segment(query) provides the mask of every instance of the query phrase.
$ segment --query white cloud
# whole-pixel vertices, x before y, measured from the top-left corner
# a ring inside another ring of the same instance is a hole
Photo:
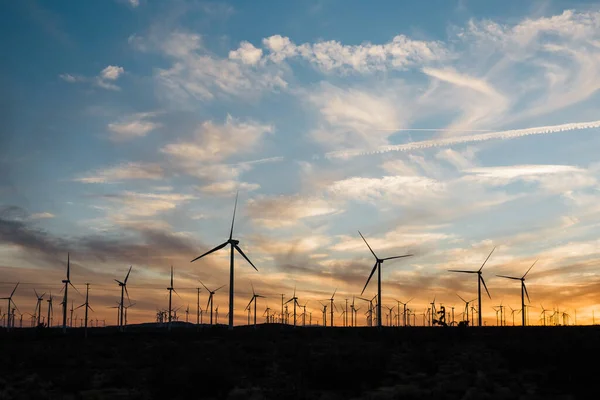
[[[316,197],[303,197],[299,195],[293,196],[275,196],[271,197],[261,196],[257,198],[249,200],[247,206],[247,212],[256,223],[268,228],[276,228],[292,226],[302,219],[328,215],[341,212],[342,211],[336,202]]]
[[[135,8],[139,6],[140,4],[139,0],[128,0],[128,1],[131,6]]]
[[[159,164],[145,163],[128,162],[106,169],[93,171],[73,180],[82,183],[118,183],[123,180],[158,180],[163,178],[164,172],[162,168]]]
[[[66,82],[73,83],[80,82],[85,80],[85,78],[77,75],[67,74],[62,74],[58,76]]]
[[[392,69],[404,69],[414,65],[419,65],[448,58],[449,53],[440,42],[432,42],[413,40],[403,35],[397,35],[389,42],[381,44],[364,43],[360,45],[346,45],[334,40],[324,41],[299,45],[294,44],[289,38],[278,35],[274,35],[262,40],[269,53],[266,57],[273,62],[279,63],[287,59],[301,58],[309,62],[325,73],[333,71],[367,73]]]
[[[257,64],[260,60],[262,56],[262,50],[255,47],[250,43],[246,41],[243,41],[238,49],[229,52],[229,58],[233,60],[239,60],[246,64],[253,65]]]
[[[200,187],[199,190],[205,193],[213,195],[229,195],[234,194],[238,191],[253,191],[259,189],[260,185],[251,183],[241,182],[230,180],[226,181],[222,181],[216,182]]]
[[[147,120],[159,114],[152,112],[146,112],[144,113],[137,113],[121,118],[119,121],[108,124],[108,128],[111,133],[109,138],[114,141],[124,141],[146,136],[150,132],[162,126],[162,124]]]
[[[114,81],[118,79],[124,72],[124,68],[119,66],[117,66],[109,65],[101,71],[100,76],[101,79]]]
[[[117,207],[109,207],[109,216],[114,220],[125,221],[130,219],[130,217],[147,217],[156,215],[163,212],[175,209],[179,205],[196,198],[195,196],[175,193],[142,193],[130,191],[126,191],[115,195],[107,195],[103,198]]]

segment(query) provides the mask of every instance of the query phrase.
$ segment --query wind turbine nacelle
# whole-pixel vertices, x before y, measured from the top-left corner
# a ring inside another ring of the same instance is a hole
[[[229,243],[230,243],[234,245],[235,246],[236,246],[240,243],[239,240],[231,239],[230,238]]]

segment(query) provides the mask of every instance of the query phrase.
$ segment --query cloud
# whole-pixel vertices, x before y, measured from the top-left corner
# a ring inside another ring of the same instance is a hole
[[[158,115],[158,113],[152,112],[147,112],[143,113],[137,113],[122,118],[118,121],[108,124],[108,128],[111,133],[110,138],[111,140],[116,142],[125,141],[145,136],[150,132],[158,128],[162,127],[162,124],[147,120]]]
[[[391,69],[405,69],[411,66],[424,64],[448,58],[450,54],[441,42],[413,40],[403,35],[397,35],[389,42],[382,44],[374,44],[367,42],[360,45],[345,45],[335,40],[323,41],[298,45],[294,44],[289,38],[278,35],[274,35],[263,40],[263,44],[269,53],[266,57],[272,62],[279,63],[285,60],[291,60],[295,58],[300,58],[309,62],[323,72],[330,72],[334,71],[347,72],[369,73]]]
[[[68,73],[60,74],[59,77],[63,80],[70,83],[90,82],[94,85],[104,89],[118,91],[122,89],[113,82],[125,73],[124,67],[109,65],[100,72],[98,76],[92,77],[87,77]]]
[[[409,120],[407,107],[403,107],[404,103],[397,95],[398,87],[378,88],[374,90],[354,88],[340,88],[328,83],[322,83],[317,89],[307,94],[306,99],[312,106],[316,107],[321,121],[320,126],[310,133],[311,137],[316,141],[329,147],[374,147],[388,143],[388,138],[392,133],[389,129],[404,124]]]
[[[343,210],[339,208],[337,204],[318,197],[303,197],[299,195],[292,196],[271,196],[273,197],[261,196],[249,200],[247,206],[248,213],[255,223],[270,229],[293,226],[300,220],[342,212]]]
[[[101,195],[99,198],[107,201],[112,204],[116,205],[116,208],[109,210],[112,216],[117,219],[126,219],[130,217],[144,217],[153,216],[159,213],[175,209],[179,205],[196,198],[195,196],[185,194],[173,193],[144,193],[129,191],[126,191],[115,194],[111,194]]]
[[[128,0],[128,1],[131,6],[135,8],[139,6],[140,4],[139,0]]]
[[[35,213],[30,215],[29,218],[29,219],[33,220],[42,219],[50,219],[55,217],[55,215],[51,213],[47,212],[44,212],[40,213]]]
[[[234,180],[224,181],[216,182],[200,187],[199,190],[205,193],[213,195],[230,195],[236,193],[236,191],[253,191],[259,189],[260,185],[251,183],[232,181]]]
[[[100,76],[103,79],[107,80],[111,80],[113,81],[118,79],[124,72],[124,68],[119,66],[115,66],[109,65],[101,71]]]
[[[233,60],[239,60],[246,64],[253,65],[257,64],[260,60],[262,56],[262,50],[255,47],[250,43],[246,41],[243,41],[240,46],[237,50],[233,50],[229,52],[229,58]]]
[[[93,171],[74,179],[74,181],[85,183],[118,183],[124,180],[161,180],[164,176],[164,171],[160,164],[150,163],[129,162],[105,169]]]

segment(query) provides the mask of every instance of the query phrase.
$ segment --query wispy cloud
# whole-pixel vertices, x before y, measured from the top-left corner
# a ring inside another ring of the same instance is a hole
[[[153,163],[145,163],[127,162],[110,168],[93,171],[74,179],[74,181],[85,183],[118,183],[125,180],[158,180],[164,177],[164,171],[161,165]]]
[[[69,83],[90,82],[94,85],[104,89],[118,91],[122,89],[114,83],[121,76],[125,73],[124,67],[109,65],[102,70],[96,77],[86,77],[81,75],[66,73],[58,75],[61,79]]]
[[[159,114],[155,112],[145,112],[141,113],[138,113],[123,117],[119,120],[108,124],[108,128],[110,132],[110,140],[117,142],[130,140],[132,139],[146,136],[150,132],[161,127],[161,123],[151,121],[150,119],[155,117]]]

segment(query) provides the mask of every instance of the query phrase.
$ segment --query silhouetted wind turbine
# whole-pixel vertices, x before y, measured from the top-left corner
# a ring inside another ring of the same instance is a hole
[[[88,319],[88,309],[94,311],[90,305],[89,304],[89,283],[86,283],[86,294],[85,303],[84,303],[76,308],[77,309],[82,308],[80,307],[85,307],[85,319],[84,332],[84,336],[87,337]]]
[[[48,313],[47,322],[46,322],[48,327],[51,327],[52,320],[51,317],[53,314],[53,310],[52,306],[53,302],[53,297],[50,291],[50,295],[48,301],[47,299],[48,305]]]
[[[34,292],[36,296],[37,301],[36,303],[36,307],[34,311],[34,315],[35,314],[37,310],[37,317],[36,324],[39,325],[41,321],[41,306],[45,293],[41,294],[43,295],[38,295],[36,290],[34,288]]]
[[[293,297],[284,303],[284,305],[290,302],[293,302],[293,321],[294,321],[293,325],[296,326],[296,318],[297,314],[296,310],[296,306],[299,305],[297,300],[298,300],[295,293],[296,291],[296,287],[294,287]]]
[[[403,325],[406,326],[406,311],[407,311],[406,307],[408,303],[414,299],[415,298],[412,298],[406,302],[398,301],[400,300],[395,300],[398,304],[398,310],[397,314],[398,316],[400,315],[399,304],[403,304]],[[399,325],[399,319],[398,321],[398,327]]]
[[[131,265],[126,276],[123,282],[122,282],[118,280],[114,279],[119,285],[121,287],[121,291],[119,315],[120,315],[119,320],[119,326],[122,330],[123,329],[124,315],[124,295],[126,292],[129,303],[130,302],[126,284],[132,268],[132,266]]]
[[[70,254],[68,253],[67,271],[65,280],[62,280],[62,283],[64,283],[64,295],[63,300],[61,304],[63,307],[63,333],[67,332],[66,331],[67,323],[67,309],[68,293],[68,289],[69,285],[72,286],[79,294],[79,292],[71,282],[70,279]]]
[[[205,288],[209,293],[209,296],[207,304],[207,310],[210,305],[210,325],[214,324],[213,323],[213,297],[216,292],[217,291],[224,287],[225,285],[222,286],[212,291],[201,281],[200,282]]]
[[[525,313],[525,304],[524,299],[526,294],[529,303],[530,299],[525,284],[525,277],[537,262],[539,260],[536,260],[527,271],[521,278],[501,275],[497,275],[498,277],[502,277],[508,279],[517,280],[521,282],[521,286],[522,314],[522,326],[526,326]]]
[[[171,329],[172,315],[172,292],[174,292],[180,297],[177,292],[174,288],[173,273],[173,266],[171,266],[170,285],[167,289],[169,292],[169,299],[168,320],[168,326],[169,330]]]
[[[230,254],[230,276],[229,299],[229,329],[233,329],[234,317],[234,249],[238,251],[249,264],[257,271],[258,270],[241,249],[238,245],[239,241],[232,238],[234,226],[235,216],[237,206],[238,194],[236,194],[234,209],[230,233],[229,239],[220,245],[190,261],[193,262],[207,255],[223,248],[229,244],[231,245]]]
[[[474,273],[478,274],[478,326],[482,326],[481,297],[481,284],[482,282],[489,298],[491,299],[491,296],[488,290],[484,280],[482,276],[482,270],[484,266],[494,251],[496,247],[494,247],[478,271],[466,270],[448,270],[449,272],[470,273]]]
[[[17,283],[14,288],[10,295],[10,296],[4,298],[0,298],[0,300],[7,300],[8,302],[7,323],[7,328],[10,329],[11,325],[11,304],[14,305],[15,309],[19,310],[18,309],[12,298],[16,290],[19,285],[19,283]]]
[[[469,303],[470,303],[475,300],[475,299],[468,301],[464,300],[461,296],[457,294],[457,295],[465,304],[465,309],[464,314],[466,314],[466,320],[468,326],[469,320]]]
[[[253,295],[251,299],[246,308],[246,309],[250,310],[250,306],[254,301],[254,327],[256,330],[257,322],[257,298],[264,298],[264,296],[255,293],[252,283],[251,284]]]
[[[378,290],[377,297],[378,295],[377,308],[377,325],[380,329],[382,325],[381,318],[381,307],[382,303],[381,292],[381,266],[384,261],[389,260],[411,256],[413,254],[383,258],[379,258],[374,252],[362,234],[358,231],[360,235],[375,258],[376,260],[375,264],[363,289],[361,293],[361,297],[364,292],[371,278],[377,269],[378,273]]]

